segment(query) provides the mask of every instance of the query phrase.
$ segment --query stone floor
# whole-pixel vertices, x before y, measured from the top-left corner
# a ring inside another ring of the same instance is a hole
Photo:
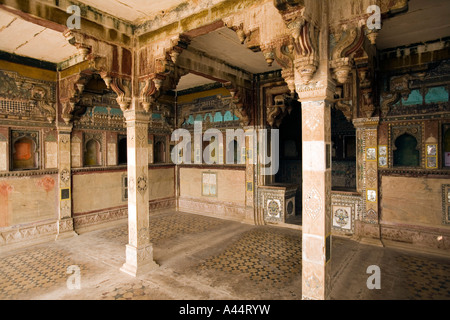
[[[154,257],[160,267],[139,278],[134,278],[118,270],[125,260],[125,245],[127,241],[127,224],[84,234],[68,239],[0,253],[0,300],[34,299],[144,300],[301,300],[301,230],[269,226],[259,227],[197,215],[174,212],[165,212],[150,216],[151,240],[154,245]],[[367,246],[345,239],[333,237],[332,273],[333,273],[331,299],[450,299],[450,259],[396,249]],[[381,271],[381,290],[368,290],[366,283],[369,276],[366,272],[369,265],[378,265]],[[80,289],[70,289],[74,276],[72,266],[80,271]]]

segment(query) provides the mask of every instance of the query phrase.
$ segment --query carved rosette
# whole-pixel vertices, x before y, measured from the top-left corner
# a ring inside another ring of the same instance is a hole
[[[137,179],[137,191],[143,196],[144,196],[147,189],[147,177],[143,175]]]
[[[63,169],[60,174],[60,178],[63,183],[66,184],[69,182],[70,178],[70,173],[68,169]]]

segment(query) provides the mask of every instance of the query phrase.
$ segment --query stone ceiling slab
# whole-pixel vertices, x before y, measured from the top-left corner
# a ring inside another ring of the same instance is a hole
[[[135,22],[151,18],[158,14],[173,9],[182,4],[188,2],[185,0],[166,0],[162,1],[152,0],[110,0],[106,1],[90,0],[81,0],[80,2],[100,10],[124,20],[131,22]]]
[[[377,40],[377,48],[382,50],[387,49],[415,44],[419,42],[426,42],[441,39],[450,36],[450,7],[447,0],[435,0],[431,1],[425,0],[410,0],[408,12],[383,21],[383,24]]]
[[[190,73],[181,78],[177,86],[177,91],[182,91],[188,89],[202,86],[215,83],[216,81],[208,79],[204,77]]]
[[[53,30],[28,22],[5,11],[0,10],[0,50],[18,55],[55,63],[61,62],[77,54],[76,48],[70,45],[66,40],[62,34]]]
[[[189,47],[198,51],[206,53],[210,57],[223,61],[230,65],[254,74],[264,73],[281,69],[281,68],[275,61],[271,67],[269,67],[262,52],[254,52],[248,49],[245,44],[241,44],[235,32],[228,28],[224,27],[212,32],[193,39]]]

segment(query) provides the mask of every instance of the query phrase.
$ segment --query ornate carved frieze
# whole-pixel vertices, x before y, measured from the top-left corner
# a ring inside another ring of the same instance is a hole
[[[23,119],[29,119],[47,121],[51,123],[56,119],[56,112],[55,105],[56,101],[55,88],[55,83],[34,79],[24,77],[15,72],[7,71],[0,71],[0,113],[6,115]]]
[[[99,224],[115,221],[127,218],[128,214],[128,207],[123,207],[111,210],[98,212],[90,214],[74,216],[73,220],[74,224],[76,230],[88,227]]]
[[[437,67],[426,72],[410,73],[406,73],[402,75],[397,75],[387,79],[389,85],[381,94],[382,101],[381,106],[381,116],[387,120],[395,119],[395,117],[405,117],[412,118],[415,116],[425,117],[430,115],[437,116],[447,114],[450,110],[450,106],[449,91],[450,93],[449,79],[442,74],[447,74],[449,64],[447,61],[442,63]]]
[[[19,228],[9,229],[0,232],[0,245],[6,245],[23,241],[35,240],[41,237],[50,236],[54,236],[57,232],[57,222],[49,222],[36,225],[27,226],[23,226]]]

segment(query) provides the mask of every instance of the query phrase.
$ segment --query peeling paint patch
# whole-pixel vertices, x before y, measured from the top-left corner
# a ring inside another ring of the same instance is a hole
[[[52,191],[55,185],[55,181],[52,177],[46,176],[37,182],[37,186],[42,188],[43,189],[48,193],[48,192]]]
[[[4,183],[0,184],[0,228],[9,226],[9,205],[8,207],[9,194],[13,191],[13,187],[8,184],[4,182]]]

